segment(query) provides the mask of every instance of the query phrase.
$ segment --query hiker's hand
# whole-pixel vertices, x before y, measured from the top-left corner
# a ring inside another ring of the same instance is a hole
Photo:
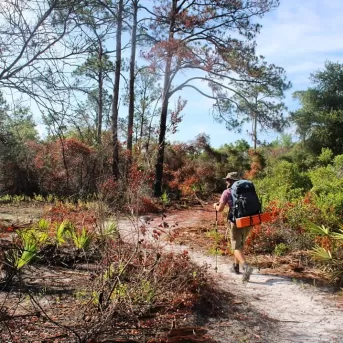
[[[217,206],[219,206],[219,203],[214,203],[213,206],[214,209],[217,210]]]

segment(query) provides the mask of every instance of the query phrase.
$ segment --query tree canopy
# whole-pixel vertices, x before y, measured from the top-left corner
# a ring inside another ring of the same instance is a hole
[[[159,147],[156,166],[154,191],[156,195],[161,195],[166,124],[169,101],[172,96],[180,90],[193,89],[203,96],[214,100],[214,112],[215,118],[226,123],[227,128],[231,129],[239,127],[245,119],[234,118],[244,112],[242,103],[257,114],[258,109],[241,89],[250,84],[259,84],[268,98],[277,94],[282,96],[283,92],[288,86],[285,80],[284,70],[266,62],[262,56],[257,56],[255,52],[255,38],[261,27],[255,20],[280,4],[277,0],[252,2],[243,0],[234,2],[226,0],[212,1],[183,1],[173,0],[171,1],[155,1],[156,5],[151,13],[150,26],[154,39],[154,46],[142,55],[149,61],[152,70],[162,75],[164,80],[159,138]],[[275,119],[260,114],[261,121],[267,122],[270,126],[276,125]],[[184,76],[181,81],[176,80],[180,74]],[[274,120],[274,124],[269,123]]]
[[[260,19],[279,5],[279,0],[238,1],[224,0],[156,0],[149,2],[114,0],[25,0],[21,1],[3,0],[0,5],[0,89],[9,97],[22,97],[26,101],[35,100],[35,117],[42,116],[50,141],[58,139],[64,155],[64,141],[72,135],[111,157],[112,173],[115,179],[124,181],[129,171],[136,144],[148,151],[155,160],[154,193],[159,197],[167,184],[164,179],[164,151],[169,132],[174,133],[182,118],[187,102],[187,91],[192,90],[203,96],[213,100],[213,117],[231,130],[239,129],[244,122],[254,121],[253,133],[257,144],[256,127],[281,131],[285,124],[284,115],[283,92],[291,86],[286,80],[285,71],[257,55],[255,39],[261,28]],[[153,81],[148,93],[142,84],[144,79]],[[172,100],[175,104],[174,109],[169,105]]]
[[[293,94],[294,98],[300,102],[301,108],[291,114],[293,120],[297,127],[297,131],[308,150],[316,154],[320,153],[322,148],[329,148],[335,153],[343,153],[343,64],[331,62],[326,62],[323,70],[316,71],[311,75],[311,79],[313,86],[304,91],[298,91]]]

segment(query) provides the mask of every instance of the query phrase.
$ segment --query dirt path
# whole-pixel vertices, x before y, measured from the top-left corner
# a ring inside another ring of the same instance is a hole
[[[200,251],[191,246],[193,228],[205,227],[210,230],[214,228],[214,214],[212,208],[208,207],[188,210],[168,211],[165,219],[165,225],[161,225],[161,217],[152,217],[153,221],[146,222],[147,217],[142,217],[136,222],[125,220],[119,221],[119,226],[123,240],[136,241],[139,226],[144,225],[148,233],[144,238],[152,237],[153,230],[163,229],[166,235],[184,226],[188,239],[183,242],[179,240],[172,244],[163,239],[157,242],[162,248],[178,252],[187,250],[191,259],[200,266],[206,264],[218,288],[218,293],[223,292],[231,295],[223,305],[226,309],[221,317],[209,319],[201,324],[205,326],[216,341],[222,343],[321,343],[343,343],[343,306],[338,297],[328,289],[319,288],[304,282],[284,277],[265,274],[255,269],[248,284],[242,284],[240,276],[230,273],[229,268],[233,262],[229,256],[220,256],[217,260],[218,271],[215,273],[216,258],[205,249]],[[25,215],[24,222],[32,220],[32,212],[18,211],[16,216]],[[0,211],[3,220],[7,220],[7,209],[6,207]],[[7,221],[11,222],[18,219],[10,217]]]
[[[244,299],[247,303],[261,314],[275,321],[275,328],[278,332],[275,336],[275,342],[286,343],[290,342],[295,343],[301,343],[308,342],[315,343],[319,342],[324,343],[343,342],[343,312],[335,305],[334,296],[329,293],[304,283],[295,282],[290,279],[283,277],[259,274],[256,268],[252,274],[250,282],[246,284],[242,284],[240,276],[230,273],[229,268],[231,262],[228,257],[223,258],[221,256],[218,260],[218,273],[211,273],[218,281],[223,290],[227,290],[236,294],[240,299]],[[199,264],[207,263],[212,269],[214,268],[213,257],[206,256],[200,253],[191,253],[192,260]]]
[[[245,329],[250,331],[249,340],[237,340],[231,321],[225,324],[212,321],[208,324],[209,331],[218,342],[236,342],[291,343],[343,343],[343,311],[342,304],[337,301],[337,297],[328,289],[319,288],[299,280],[295,281],[289,278],[270,275],[264,275],[255,269],[248,284],[242,284],[241,276],[230,273],[229,268],[233,262],[229,256],[220,256],[217,260],[218,271],[215,273],[216,258],[205,252],[196,251],[189,246],[185,245],[167,244],[164,248],[176,251],[188,250],[189,255],[194,262],[200,265],[207,264],[213,277],[218,283],[218,287],[235,295],[236,303],[245,305],[248,318],[250,312],[265,320],[267,326],[260,327],[257,321],[256,325],[250,320]],[[210,225],[209,216],[213,217],[213,212],[208,208],[188,211],[175,211],[167,215],[168,230],[183,226],[189,228],[201,225]],[[153,221],[145,225],[148,232],[160,227],[161,218],[155,217]],[[132,229],[132,223],[122,221],[120,227],[126,238],[130,236],[130,226]],[[240,318],[242,322],[241,329],[244,330],[244,318]],[[141,218],[138,224],[144,223],[145,218]],[[241,337],[245,337],[243,332]]]

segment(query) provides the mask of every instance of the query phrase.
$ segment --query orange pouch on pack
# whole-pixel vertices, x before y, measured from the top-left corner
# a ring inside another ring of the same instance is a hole
[[[236,219],[236,224],[237,228],[243,228],[248,226],[252,226],[260,224],[263,222],[267,222],[271,221],[272,217],[271,213],[267,212],[265,213],[263,213],[251,216],[239,218]]]

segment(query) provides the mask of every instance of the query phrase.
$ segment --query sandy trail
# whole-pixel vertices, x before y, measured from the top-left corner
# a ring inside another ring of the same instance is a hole
[[[252,275],[249,283],[243,284],[241,280],[241,276],[233,274],[229,271],[229,267],[232,263],[228,257],[218,258],[218,272],[213,274],[223,289],[236,294],[241,298],[246,300],[249,304],[262,314],[266,314],[270,318],[274,319],[278,324],[278,330],[276,342],[285,343],[303,343],[307,342],[312,343],[343,343],[343,311],[336,306],[334,296],[329,293],[307,284],[301,283],[297,283],[288,278],[261,274],[255,269]],[[210,267],[214,268],[215,264],[212,257],[205,256],[199,253],[191,253],[191,257],[193,261],[199,264],[207,263]]]
[[[236,295],[238,299],[243,299],[253,310],[270,319],[275,323],[270,340],[266,341],[256,340],[256,342],[277,343],[343,343],[343,313],[342,304],[337,302],[337,296],[331,293],[329,289],[318,288],[312,285],[284,277],[260,274],[256,268],[251,277],[250,282],[243,284],[240,275],[232,274],[229,270],[233,260],[227,256],[221,256],[217,258],[217,263],[214,256],[209,256],[184,245],[180,245],[163,243],[165,249],[177,252],[187,250],[192,261],[199,265],[208,265],[212,275],[222,289]],[[127,220],[120,221],[119,228],[125,241],[133,241],[137,239],[137,227],[144,222],[144,218],[135,223]],[[186,226],[200,224],[203,219],[199,213],[192,211],[188,222],[182,222]],[[157,218],[152,223],[144,223],[148,233],[145,238],[149,237],[149,233],[156,229]],[[181,227],[178,213],[168,216],[168,224],[178,223]],[[223,330],[223,337],[214,337],[220,342],[226,343],[230,341]],[[215,269],[216,262],[218,267],[217,273]]]

